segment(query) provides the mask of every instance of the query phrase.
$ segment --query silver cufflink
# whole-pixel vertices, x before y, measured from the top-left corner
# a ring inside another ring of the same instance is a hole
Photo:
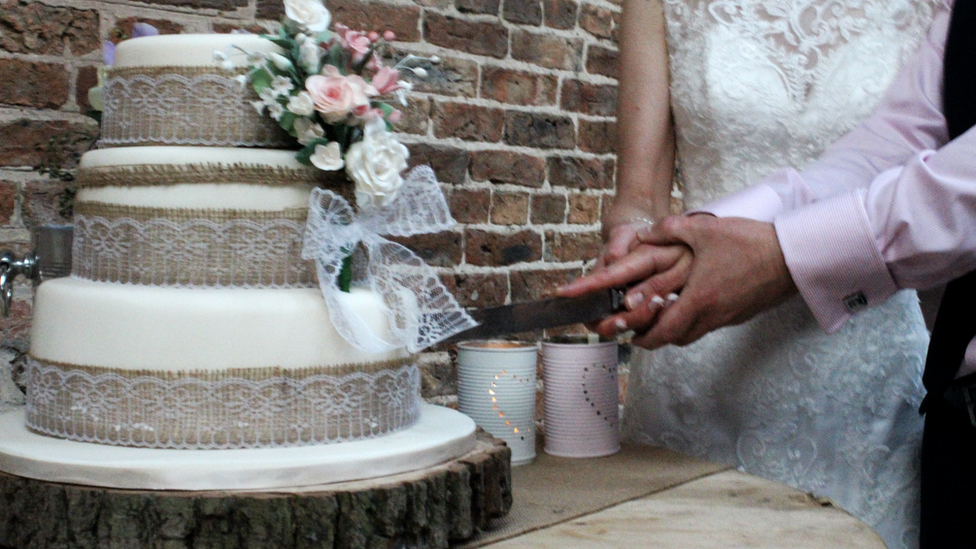
[[[859,291],[848,295],[843,298],[843,302],[849,313],[855,313],[867,307],[868,305],[868,300],[866,296],[862,291]]]

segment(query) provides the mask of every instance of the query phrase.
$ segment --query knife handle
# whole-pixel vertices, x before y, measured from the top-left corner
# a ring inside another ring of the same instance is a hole
[[[625,300],[627,289],[625,288],[612,288],[609,290],[610,296],[612,312],[615,313],[626,311]]]

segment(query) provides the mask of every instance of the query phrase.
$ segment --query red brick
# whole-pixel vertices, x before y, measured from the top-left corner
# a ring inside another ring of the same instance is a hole
[[[487,150],[472,152],[471,177],[477,181],[490,181],[494,183],[506,183],[538,188],[544,184],[545,178],[545,159],[543,158],[510,151],[491,151]]]
[[[566,219],[567,199],[565,195],[560,194],[556,195],[552,194],[537,194],[532,196],[531,207],[531,215],[530,219],[533,224],[560,224],[564,223]]]
[[[425,144],[412,144],[407,146],[411,155],[409,162],[410,167],[425,164],[432,167],[440,183],[455,184],[461,184],[465,182],[470,162],[470,156],[467,151],[447,146],[433,146]]]
[[[483,55],[498,58],[504,58],[508,52],[509,32],[507,28],[499,23],[486,21],[470,21],[431,12],[426,12],[424,20],[424,35],[427,41],[435,45],[476,55]]]
[[[392,105],[401,111],[402,116],[401,120],[395,124],[394,131],[419,135],[426,135],[428,131],[431,103],[430,99],[417,96],[414,96],[409,98],[406,108],[397,102]]]
[[[3,76],[0,80],[0,104],[37,108],[57,109],[69,100],[69,82],[65,65],[57,64],[25,61],[17,59],[0,59],[0,72]]]
[[[512,58],[546,68],[576,71],[581,70],[582,66],[581,62],[582,58],[583,44],[582,40],[573,38],[567,38],[522,30],[515,30],[512,35]]]
[[[559,186],[580,189],[613,189],[613,181],[614,161],[606,159],[589,159],[574,157],[553,157],[548,160],[549,183],[553,186]]]
[[[586,71],[591,74],[603,75],[612,78],[618,78],[618,51],[614,49],[608,48],[601,46],[592,44],[588,46],[586,56]]]
[[[552,28],[564,30],[571,30],[575,28],[579,6],[577,2],[573,0],[543,0],[544,17],[546,26]]]
[[[93,66],[87,66],[79,69],[76,81],[76,96],[75,100],[79,107],[79,112],[84,113],[92,109],[88,99],[88,93],[89,89],[97,85],[97,68]]]
[[[23,0],[10,0],[0,5],[0,49],[15,53],[29,53],[45,55],[61,55],[67,46],[74,56],[81,56],[101,48],[99,33],[99,17],[97,11],[49,6],[41,3]]]
[[[285,14],[283,2],[279,0],[256,0],[256,18],[261,19],[272,20],[276,21],[281,19]]]
[[[462,259],[461,234],[457,232],[445,231],[440,233],[416,235],[409,237],[387,237],[391,240],[400,243],[414,252],[428,265],[436,267],[453,267],[460,264]]]
[[[539,0],[519,0],[506,2],[503,9],[503,18],[507,21],[514,24],[538,26],[542,24],[542,17],[543,15],[542,6]]]
[[[576,146],[575,128],[571,118],[552,114],[512,111],[505,116],[505,142],[510,145],[547,149],[571,149]]]
[[[474,61],[451,57],[442,57],[439,63],[423,67],[429,72],[426,78],[412,77],[408,74],[403,76],[414,84],[414,90],[425,93],[430,93],[447,96],[473,98],[477,96],[478,66]]]
[[[513,233],[500,233],[481,230],[467,230],[465,236],[465,260],[469,265],[494,267],[511,265],[519,263],[539,261],[542,257],[542,236],[534,231],[524,230]]]
[[[14,182],[0,180],[0,226],[8,225],[15,214],[17,190],[17,184]]]
[[[224,23],[214,22],[212,25],[214,32],[220,34],[229,34],[238,31],[244,31],[253,34],[268,34],[269,32],[267,28],[259,24],[252,24],[244,26],[234,23]]]
[[[548,270],[514,270],[510,272],[511,298],[513,302],[523,302],[553,297],[558,286],[568,283],[582,274],[581,269],[550,269]]]
[[[67,182],[55,179],[42,179],[28,182],[25,187],[22,212],[25,224],[30,227],[52,224],[62,224],[70,222],[70,218],[63,215],[65,213],[62,202],[69,184]]]
[[[141,0],[146,4],[189,8],[196,9],[208,9],[222,11],[231,11],[240,8],[246,7],[248,3],[247,0]]]
[[[574,233],[567,233],[551,231],[547,231],[546,237],[545,260],[559,262],[588,261],[597,257],[601,252],[603,245],[603,241],[599,232]]]
[[[525,225],[528,220],[529,196],[527,193],[498,191],[492,194],[491,217],[491,222],[497,225]]]
[[[340,23],[357,30],[375,30],[381,32],[391,29],[396,35],[396,40],[403,42],[418,42],[421,38],[419,27],[421,12],[420,8],[415,6],[397,6],[376,2],[363,2],[359,0],[328,0],[327,6],[331,13],[333,23]]]
[[[466,13],[494,15],[498,15],[500,7],[500,0],[456,0],[456,7],[459,12]]]
[[[458,223],[479,224],[488,222],[489,218],[491,199],[491,193],[489,189],[454,189],[448,195],[448,203],[452,216]]]
[[[617,95],[617,86],[610,84],[598,84],[572,79],[563,80],[560,103],[563,110],[596,116],[614,116],[615,112]]]
[[[476,274],[454,274],[452,291],[455,297],[462,306],[481,308],[505,304],[508,294],[508,277],[500,273],[480,273]]]
[[[579,123],[579,130],[577,144],[580,150],[597,154],[610,153],[615,152],[616,148],[616,124],[612,121],[595,121],[581,120]]]
[[[117,43],[123,40],[131,38],[136,23],[145,23],[150,25],[157,29],[160,34],[179,34],[183,31],[184,27],[179,23],[164,19],[151,19],[143,18],[129,17],[117,21],[115,25],[109,34],[109,39],[113,42]]]
[[[497,142],[502,138],[505,121],[505,114],[504,110],[462,103],[448,102],[437,102],[434,107],[432,118],[434,126],[434,135],[439,138],[456,138],[469,141]]]
[[[558,81],[557,76],[532,73],[532,72],[487,66],[483,69],[481,81],[481,94],[483,98],[516,105],[537,106],[545,106],[555,104]]]
[[[578,24],[582,29],[599,38],[604,38],[608,39],[612,36],[613,24],[613,12],[608,9],[590,4],[583,4],[581,7]]]
[[[421,378],[421,397],[427,399],[449,396],[457,394],[457,378],[454,364],[447,353],[426,353],[425,359],[419,363]]]
[[[87,149],[94,136],[92,127],[79,124],[73,124],[63,121],[43,121],[22,119],[0,123],[0,166],[37,166],[53,144],[68,140],[69,144],[63,146],[68,153],[63,167],[70,168],[76,165],[77,157],[81,150]],[[87,138],[83,140],[80,136],[86,134]],[[62,145],[53,145],[57,148],[62,148]]]
[[[569,204],[569,213],[566,221],[571,224],[581,224],[588,225],[596,223],[600,220],[600,197],[595,195],[573,193],[568,196]]]

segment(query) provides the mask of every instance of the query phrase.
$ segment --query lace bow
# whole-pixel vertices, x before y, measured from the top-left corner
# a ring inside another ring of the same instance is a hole
[[[367,208],[357,213],[344,198],[328,190],[314,189],[310,199],[310,208],[302,258],[315,260],[320,286],[336,330],[353,346],[367,352],[384,352],[403,347],[414,353],[476,324],[456,301],[433,270],[410,250],[380,235],[409,236],[446,230],[455,224],[432,170],[427,166],[418,166],[408,173],[395,199],[384,207]],[[343,295],[337,284],[343,261],[352,252],[352,286],[368,288],[381,297],[389,324],[389,333],[377,333]]]

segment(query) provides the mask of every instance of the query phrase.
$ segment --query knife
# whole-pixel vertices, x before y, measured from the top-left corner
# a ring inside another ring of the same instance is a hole
[[[504,335],[574,324],[597,321],[624,309],[625,289],[608,289],[572,298],[555,298],[473,310],[468,313],[480,324],[440,341],[446,343],[480,339],[488,339]]]

